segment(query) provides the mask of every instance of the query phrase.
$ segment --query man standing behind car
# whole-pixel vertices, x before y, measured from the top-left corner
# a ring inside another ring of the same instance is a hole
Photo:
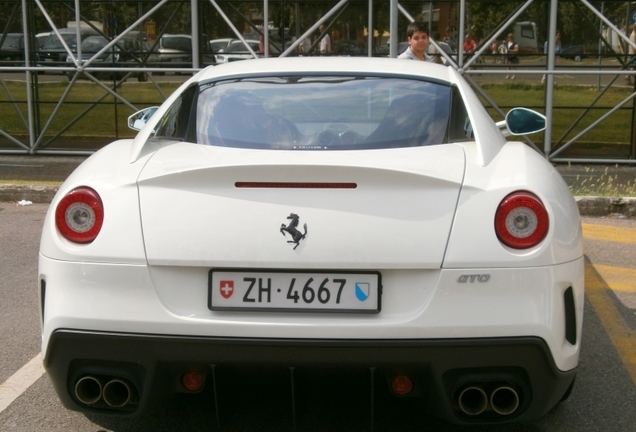
[[[320,33],[322,34],[324,33],[324,37],[321,39],[320,44],[320,52],[323,54],[332,52],[331,51],[331,39],[329,33],[325,33],[325,26],[321,25],[319,28]]]
[[[429,33],[428,26],[422,22],[414,21],[407,28],[407,39],[409,46],[404,53],[398,56],[399,59],[405,59],[434,62],[435,60],[425,52],[429,44]]]

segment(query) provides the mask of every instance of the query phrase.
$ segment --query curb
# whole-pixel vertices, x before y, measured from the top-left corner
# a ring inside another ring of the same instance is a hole
[[[636,198],[632,197],[602,197],[576,196],[575,200],[578,206],[581,216],[587,216],[598,217],[612,215],[624,218],[636,218]],[[50,203],[60,186],[28,185],[4,185],[0,184],[0,202],[18,202],[23,200],[35,203]]]
[[[30,185],[7,185],[0,184],[0,202],[16,202],[24,200],[34,203],[50,203],[60,186]]]
[[[632,197],[599,197],[577,196],[575,197],[581,216],[602,216],[615,215],[619,217],[630,218],[636,218],[636,198]]]

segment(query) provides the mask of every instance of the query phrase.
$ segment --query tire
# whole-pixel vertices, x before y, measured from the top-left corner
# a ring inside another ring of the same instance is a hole
[[[574,59],[576,63],[577,62],[581,62],[582,60],[582,56],[580,55],[576,55]]]
[[[148,80],[148,75],[145,73],[140,73],[137,77],[138,82],[147,82]]]

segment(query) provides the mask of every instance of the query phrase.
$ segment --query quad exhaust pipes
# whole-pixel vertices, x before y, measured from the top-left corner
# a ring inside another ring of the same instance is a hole
[[[91,405],[97,403],[101,399],[102,395],[102,387],[101,382],[94,377],[90,376],[85,376],[78,380],[75,386],[75,395],[80,402],[87,405]]]
[[[118,379],[113,379],[104,386],[103,393],[103,399],[108,405],[114,408],[119,408],[123,407],[131,401],[131,390],[129,385],[125,381]]]
[[[86,405],[94,405],[102,401],[111,408],[123,408],[131,402],[133,392],[130,384],[122,379],[114,378],[107,380],[106,384],[102,385],[103,381],[93,376],[84,376],[77,381],[74,389],[76,398],[82,403]]]
[[[459,395],[459,408],[465,415],[475,416],[484,412],[490,407],[492,411],[500,415],[505,416],[512,414],[519,408],[520,400],[519,395],[516,390],[509,386],[500,386],[493,389],[489,397],[484,389],[479,386],[470,386],[463,389]]]

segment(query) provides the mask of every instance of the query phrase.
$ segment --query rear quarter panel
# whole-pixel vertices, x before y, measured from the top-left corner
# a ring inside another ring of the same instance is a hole
[[[90,157],[75,170],[59,189],[50,206],[45,220],[39,252],[46,257],[59,260],[140,264],[146,263],[139,212],[139,199],[136,181],[141,169],[145,164],[149,156],[143,157],[133,163],[129,163],[131,140],[121,140],[108,145]],[[80,186],[92,187],[100,195],[104,208],[104,223],[98,236],[92,243],[82,245],[69,242],[60,235],[55,225],[55,210],[60,200],[69,192]]]
[[[488,165],[480,166],[474,145],[468,142],[465,146],[467,155],[467,169],[443,266],[445,268],[459,268],[545,266],[570,262],[582,256],[582,233],[578,208],[569,189],[558,172],[538,153],[521,142],[508,142]],[[494,220],[496,210],[502,199],[510,193],[519,190],[530,191],[539,197],[546,207],[550,220],[550,226],[546,238],[536,247],[520,251],[509,248],[500,243],[495,233]]]

